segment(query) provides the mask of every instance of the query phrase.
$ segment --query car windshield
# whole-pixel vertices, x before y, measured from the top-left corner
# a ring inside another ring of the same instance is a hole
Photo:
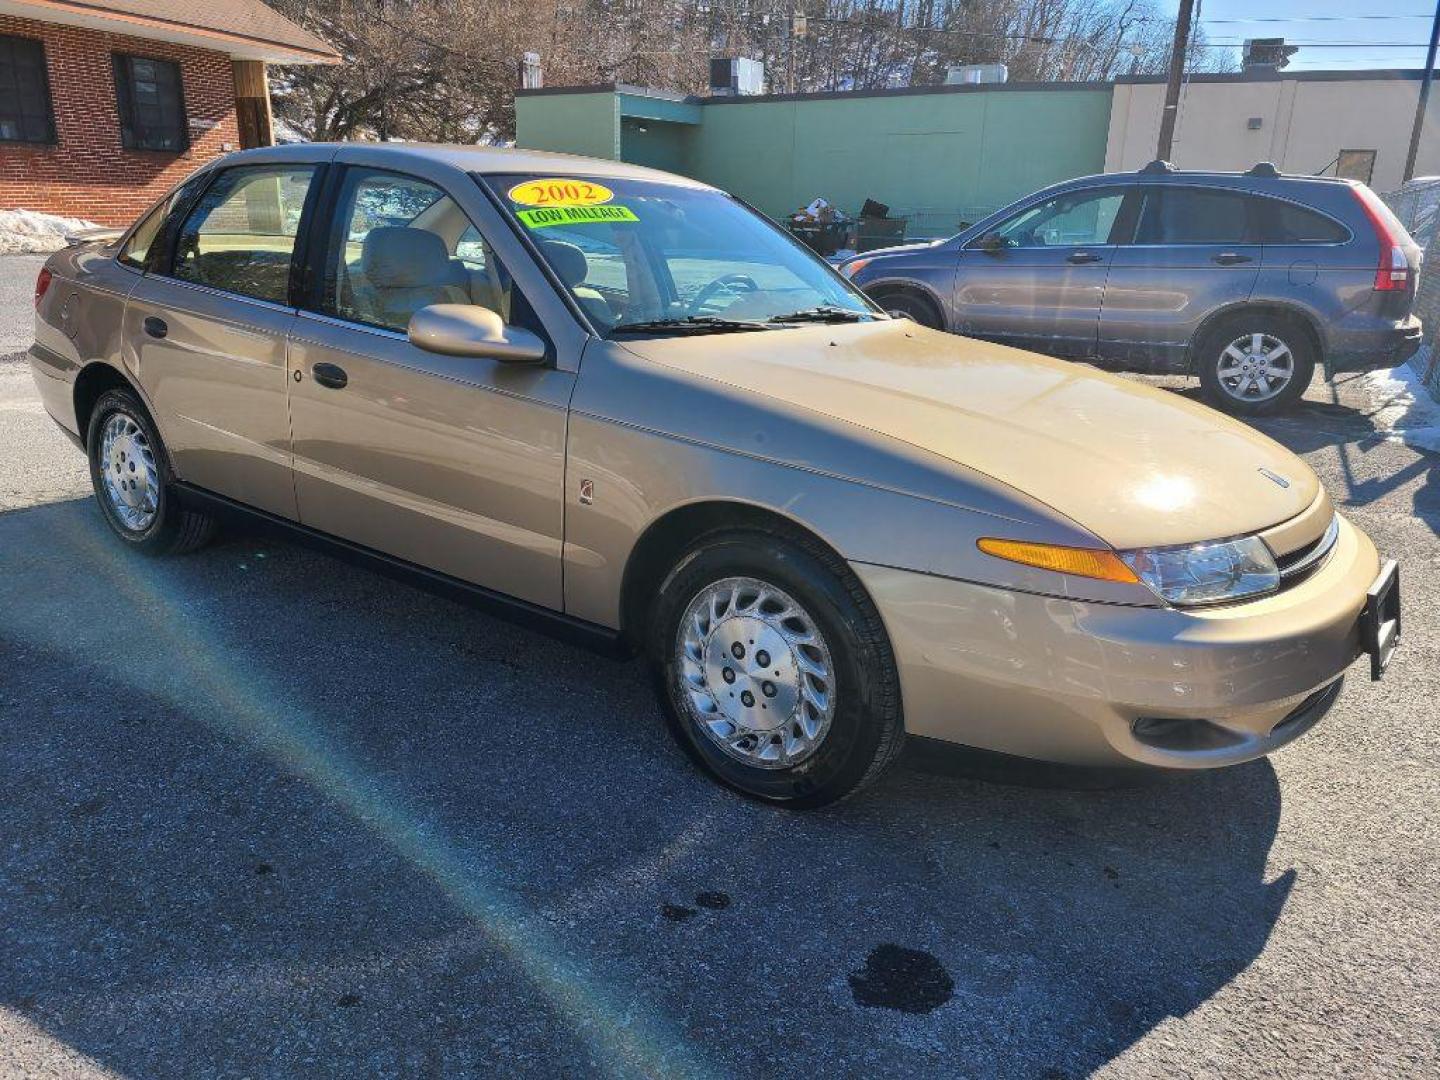
[[[539,252],[597,329],[608,336],[639,334],[728,333],[822,321],[847,322],[879,317],[866,299],[799,242],[730,197],[714,190],[612,177],[555,177],[507,174],[485,178],[534,241]]]

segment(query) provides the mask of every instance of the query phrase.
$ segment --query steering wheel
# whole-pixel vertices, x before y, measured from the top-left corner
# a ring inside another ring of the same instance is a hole
[[[738,273],[731,273],[717,277],[702,287],[686,307],[687,315],[698,315],[707,303],[723,290],[734,292],[758,292],[760,287],[757,282],[749,275]]]

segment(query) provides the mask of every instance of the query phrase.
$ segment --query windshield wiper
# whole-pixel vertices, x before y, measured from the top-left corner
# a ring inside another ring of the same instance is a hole
[[[720,333],[769,330],[774,328],[765,323],[750,321],[726,319],[718,316],[697,316],[678,318],[669,318],[618,324],[611,329],[610,334],[629,333],[664,333],[669,332],[692,333]]]
[[[767,321],[771,323],[817,322],[833,323],[844,322],[856,322],[872,318],[871,313],[831,306],[817,306],[788,314],[772,316]]]

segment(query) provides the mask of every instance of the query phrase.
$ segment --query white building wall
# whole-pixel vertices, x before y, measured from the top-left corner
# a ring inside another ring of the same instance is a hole
[[[1400,185],[1420,82],[1410,78],[1327,79],[1320,73],[1307,73],[1299,77],[1240,78],[1223,81],[1193,81],[1184,89],[1171,159],[1180,169],[1244,170],[1259,161],[1271,160],[1284,172],[1308,174],[1330,168],[1341,149],[1377,151],[1372,186],[1382,192]],[[1134,171],[1154,158],[1166,88],[1162,82],[1116,84],[1107,144],[1106,171]],[[1440,174],[1440,90],[1432,96],[1417,161],[1417,175]],[[1258,131],[1247,127],[1251,117],[1261,118]]]

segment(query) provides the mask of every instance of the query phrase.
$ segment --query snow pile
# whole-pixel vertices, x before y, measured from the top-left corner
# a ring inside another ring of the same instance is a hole
[[[85,220],[18,209],[14,210],[0,210],[0,254],[52,252],[65,247],[65,235],[99,227],[96,223]]]
[[[1377,431],[1394,441],[1400,441],[1417,448],[1440,453],[1440,404],[1435,401],[1414,369],[1406,363],[1395,368],[1371,372],[1361,378],[1372,407],[1371,419]],[[1428,358],[1425,352],[1415,358],[1421,369],[1426,366]]]

